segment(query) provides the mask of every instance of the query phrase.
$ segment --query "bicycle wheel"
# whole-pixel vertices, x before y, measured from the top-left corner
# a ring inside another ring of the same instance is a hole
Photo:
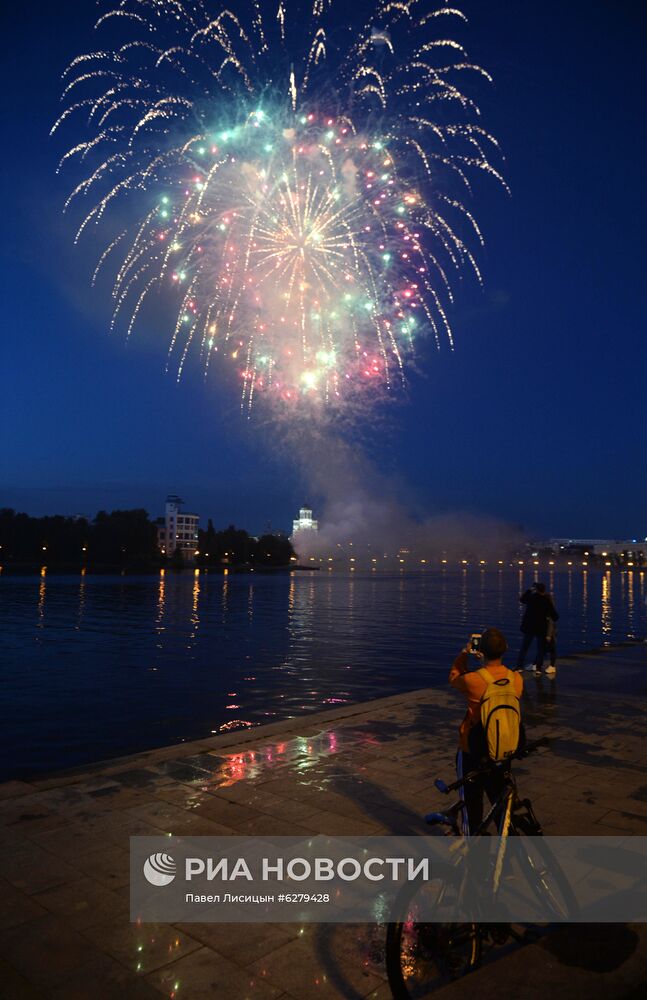
[[[578,903],[569,881],[550,847],[542,835],[538,835],[523,822],[513,820],[510,833],[523,848],[514,852],[521,871],[532,891],[548,921],[576,921],[580,914]]]
[[[478,923],[431,923],[419,918],[423,914],[429,914],[431,906],[441,905],[444,893],[455,890],[456,886],[451,877],[432,883],[414,883],[405,885],[398,896],[394,911],[404,917],[387,925],[385,957],[388,980],[394,1000],[413,1000],[424,997],[434,990],[463,976],[478,966],[482,951],[482,940]],[[422,898],[425,893],[433,893],[431,898]]]

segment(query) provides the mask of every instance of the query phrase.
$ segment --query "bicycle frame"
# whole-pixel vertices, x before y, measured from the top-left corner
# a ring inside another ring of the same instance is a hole
[[[502,792],[493,802],[476,830],[467,836],[476,837],[484,835],[490,823],[498,816],[497,832],[500,839],[492,880],[492,892],[495,897],[499,888],[504,865],[508,836],[513,822],[513,813],[516,807],[522,805],[526,807],[539,834],[541,830],[534,816],[529,800],[519,800],[516,781],[509,767],[504,776],[504,786]],[[432,813],[425,818],[429,824],[441,824],[449,826],[454,834],[460,837],[464,836],[457,826],[457,815],[465,810],[465,800],[461,796],[445,813]],[[449,793],[453,789],[461,789],[468,783],[475,780],[479,774],[485,774],[504,764],[489,762],[485,766],[469,773],[449,787],[437,779],[436,786],[445,793]],[[540,746],[548,744],[546,740],[539,740],[518,752],[514,757],[525,757]],[[457,841],[456,850],[461,842]]]
[[[480,965],[487,951],[513,941],[519,944],[534,939],[533,925],[509,923],[509,917],[493,919],[492,896],[503,903],[502,913],[506,913],[506,900],[501,900],[504,868],[517,862],[520,866],[512,877],[523,879],[543,904],[547,902],[558,919],[576,919],[579,912],[577,901],[549,845],[545,844],[529,798],[520,799],[515,779],[507,764],[490,762],[449,785],[437,779],[436,787],[445,794],[461,789],[480,775],[497,767],[505,768],[501,791],[474,833],[461,835],[458,817],[466,805],[462,796],[445,811],[429,814],[426,822],[448,826],[448,832],[456,835],[449,852],[454,871],[440,876],[436,903],[442,903],[446,891],[452,894],[462,923],[441,924],[446,930],[445,936],[428,938],[423,931],[431,925],[416,919],[414,901],[418,887],[409,885],[402,890],[408,895],[401,902],[409,916],[388,923],[386,945],[386,962],[389,985],[396,1000],[410,1000],[418,992],[411,990],[407,980],[415,975],[411,956],[421,956],[423,978],[428,965],[433,981],[443,984],[468,973]],[[485,853],[470,850],[470,839],[486,835],[487,828],[494,821],[499,838]],[[513,758],[523,758],[549,741],[544,739],[524,747]],[[520,838],[517,851],[508,851],[510,834]],[[484,910],[482,890],[487,894],[487,917]],[[537,842],[528,849],[529,838]]]
[[[516,797],[516,786],[513,778],[509,774],[504,791],[491,805],[489,810],[477,829],[470,836],[481,836],[498,810],[502,809],[502,819],[499,825],[498,832],[501,836],[506,836],[510,822],[511,806]],[[465,801],[460,797],[446,812],[430,813],[425,818],[430,825],[446,825],[450,827],[455,835],[460,837],[461,833],[456,822],[456,816],[465,809]],[[501,809],[505,803],[506,808]]]
[[[499,836],[506,836],[509,829],[513,808],[518,802],[516,783],[511,771],[509,769],[505,776],[504,790],[491,806],[478,828],[471,836],[482,835],[488,825],[498,810],[505,804],[498,830]],[[458,827],[456,817],[465,807],[464,799],[460,798],[447,811],[427,814],[426,821],[432,825],[438,824],[450,826],[454,834],[460,836],[462,832]],[[496,768],[502,767],[503,763],[488,762],[483,766],[469,773],[449,786],[439,779],[435,780],[435,787],[444,794],[448,794],[452,791],[462,789],[464,785],[473,781],[480,775],[490,772]],[[507,762],[511,764],[512,760],[525,758],[538,749],[549,745],[548,739],[543,738],[526,745],[511,757]],[[530,800],[523,800],[522,804],[530,809]]]

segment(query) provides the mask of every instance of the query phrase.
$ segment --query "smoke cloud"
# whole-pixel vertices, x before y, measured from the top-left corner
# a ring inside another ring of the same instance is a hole
[[[303,498],[314,507],[314,515],[319,521],[319,532],[298,531],[293,541],[300,560],[321,559],[339,561],[345,564],[353,557],[359,567],[375,560],[382,566],[399,566],[401,559],[412,568],[422,559],[461,558],[493,560],[506,557],[514,552],[523,541],[521,529],[498,519],[467,512],[440,512],[420,518],[414,516],[397,495],[394,484],[384,476],[356,449],[328,433],[322,431],[310,435],[296,447],[296,455],[301,464],[303,479],[311,493]]]

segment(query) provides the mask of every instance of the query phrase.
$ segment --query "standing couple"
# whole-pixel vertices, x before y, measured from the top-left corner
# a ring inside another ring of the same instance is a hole
[[[546,674],[552,676],[556,675],[556,629],[555,624],[559,618],[554,602],[543,583],[535,582],[519,599],[525,607],[521,628],[523,639],[517,662],[517,670],[523,670],[525,657],[534,639],[537,639],[537,652],[533,671],[536,676],[541,676],[546,651],[550,654],[550,664],[546,669]]]

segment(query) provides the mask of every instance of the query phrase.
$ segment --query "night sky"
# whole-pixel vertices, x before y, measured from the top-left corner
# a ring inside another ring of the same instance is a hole
[[[416,514],[468,510],[520,522],[532,533],[626,537],[647,535],[647,422],[645,326],[645,58],[647,11],[642,0],[520,0],[465,0],[470,26],[462,35],[472,58],[494,74],[495,86],[480,95],[485,124],[503,144],[511,199],[493,182],[479,183],[475,210],[488,244],[480,258],[486,290],[466,275],[451,314],[457,349],[422,345],[407,399],[356,430]],[[59,110],[60,74],[74,55],[93,49],[93,2],[39,1],[6,5],[2,26],[3,223],[2,266],[3,301],[0,504],[34,513],[95,513],[97,509],[142,505],[157,515],[168,491],[182,494],[190,507],[220,524],[235,521],[248,528],[286,527],[309,487],[300,478],[279,428],[265,426],[260,414],[241,417],[236,389],[213,377],[205,383],[196,359],[178,385],[174,373],[165,374],[167,331],[139,326],[130,342],[109,333],[110,301],[89,289],[94,253],[73,248],[74,225],[60,213],[75,173],[54,174],[66,140],[47,138]]]

